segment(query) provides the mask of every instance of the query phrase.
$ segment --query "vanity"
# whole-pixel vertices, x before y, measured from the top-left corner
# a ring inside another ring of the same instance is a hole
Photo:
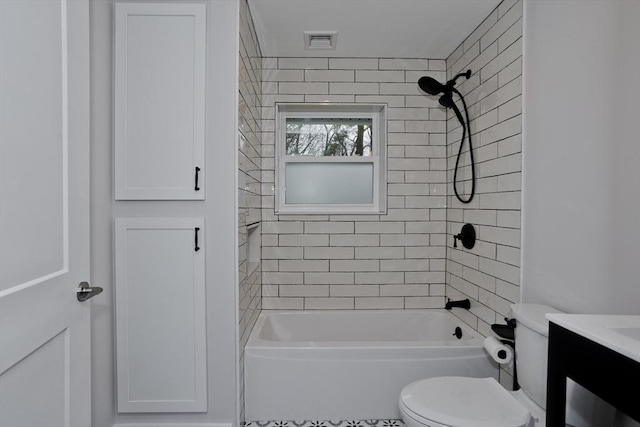
[[[545,315],[549,321],[549,341],[547,387],[546,427],[565,427],[566,385],[568,378],[583,386],[635,420],[640,422],[640,403],[638,389],[640,382],[640,316],[606,315],[586,315],[553,313]]]

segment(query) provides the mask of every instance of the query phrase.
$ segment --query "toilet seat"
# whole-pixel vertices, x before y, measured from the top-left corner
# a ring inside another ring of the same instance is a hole
[[[443,377],[437,377],[422,380],[409,384],[402,390],[400,398],[400,406],[402,411],[418,423],[429,426],[466,427],[527,427],[531,418],[531,413],[493,378]]]

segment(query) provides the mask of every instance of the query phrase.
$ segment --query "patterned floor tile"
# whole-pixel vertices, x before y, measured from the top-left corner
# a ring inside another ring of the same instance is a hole
[[[282,421],[278,420],[262,421],[253,421],[244,423],[244,427],[406,427],[402,420],[395,419],[389,420],[382,420],[370,419],[368,420],[344,420],[332,421],[326,420]]]

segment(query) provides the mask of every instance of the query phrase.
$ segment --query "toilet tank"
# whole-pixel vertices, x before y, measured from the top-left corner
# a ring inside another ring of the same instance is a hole
[[[536,304],[514,304],[510,306],[516,320],[515,339],[516,350],[515,352],[518,381],[523,391],[542,408],[546,408],[547,353],[548,349],[548,321],[545,316],[548,313],[558,313],[562,312],[548,306]]]
[[[541,407],[546,410],[546,391],[548,347],[548,321],[545,316],[548,313],[562,313],[560,311],[545,305],[533,304],[512,304],[511,309],[516,320],[515,339],[516,350],[515,352],[518,381],[524,393]],[[568,426],[591,427],[612,426],[616,410],[611,406],[571,380],[567,378],[567,399],[566,418]]]

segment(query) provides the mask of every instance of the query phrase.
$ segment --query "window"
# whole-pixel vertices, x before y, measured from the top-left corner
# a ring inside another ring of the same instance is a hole
[[[386,212],[386,109],[384,105],[363,105],[341,104],[337,105],[317,104],[277,104],[276,139],[276,214],[294,213],[299,214],[378,214]]]

